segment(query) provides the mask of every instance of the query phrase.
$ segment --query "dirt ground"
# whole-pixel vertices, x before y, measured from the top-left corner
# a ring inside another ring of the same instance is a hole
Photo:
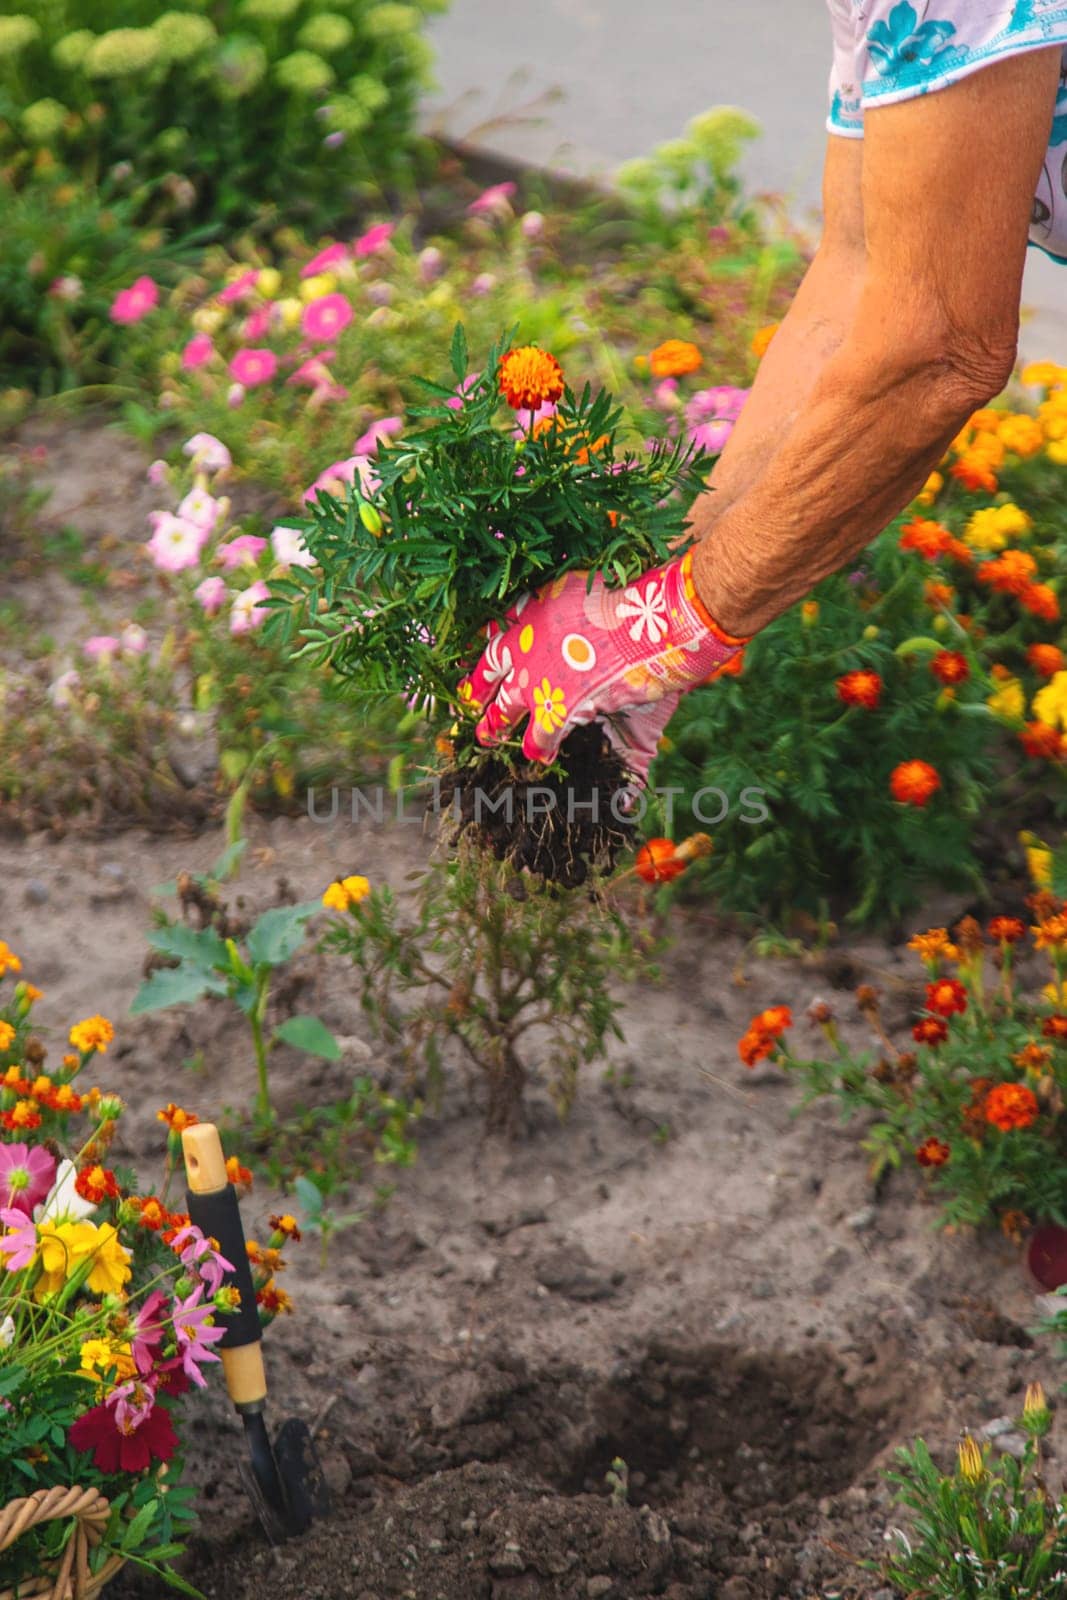
[[[417,1164],[397,1174],[394,1198],[334,1239],[324,1268],[313,1240],[292,1248],[288,1286],[297,1308],[266,1336],[273,1416],[302,1415],[315,1428],[335,1497],[335,1514],[298,1542],[273,1550],[265,1544],[239,1486],[240,1429],[218,1384],[192,1405],[188,1470],[200,1488],[200,1528],[184,1570],[206,1596],[240,1600],[444,1600],[874,1600],[891,1594],[856,1562],[878,1556],[897,1521],[882,1475],[896,1447],[922,1434],[946,1462],[963,1428],[979,1431],[1020,1410],[1024,1384],[1039,1377],[1053,1394],[1061,1381],[1049,1344],[1029,1334],[1041,1309],[1010,1242],[939,1234],[916,1172],[901,1173],[873,1195],[856,1135],[824,1108],[796,1115],[797,1089],[774,1067],[742,1068],[735,1043],[755,1009],[786,1001],[800,1018],[815,994],[832,1000],[857,1043],[865,1036],[849,995],[858,980],[884,990],[890,1027],[903,1025],[919,990],[901,948],[859,939],[816,961],[758,961],[705,908],[678,911],[663,980],[625,991],[625,1041],[612,1048],[611,1071],[588,1069],[571,1117],[561,1124],[545,1092],[532,1093],[527,1137],[514,1145],[484,1140],[475,1085],[458,1073],[419,1125]],[[59,1054],[71,1020],[103,1010],[118,1030],[97,1076],[129,1102],[116,1155],[151,1176],[163,1155],[157,1107],[176,1098],[206,1118],[248,1105],[255,1075],[246,1038],[217,1001],[131,1020],[158,884],[217,860],[223,840],[216,829],[0,839],[0,931],[46,996],[38,1008],[46,1045]],[[230,894],[255,911],[285,895],[317,896],[332,877],[357,871],[400,891],[430,847],[417,828],[300,819],[251,819],[245,869]],[[346,1043],[341,1063],[315,1063],[280,1049],[273,1066],[280,1109],[340,1099],[360,1073],[399,1089],[393,1066],[366,1033],[350,971],[315,954],[299,958],[299,1009],[317,1012]],[[123,538],[143,540],[146,499],[114,465],[91,467],[94,436],[71,435],[51,514]],[[249,1234],[260,1234],[281,1197],[260,1181],[244,1207]],[[108,1591],[120,1600],[160,1594],[159,1585],[128,1572]],[[1067,1433],[1057,1418],[1050,1480],[1062,1482]],[[626,1462],[626,1493],[605,1483],[616,1457]],[[944,920],[948,907],[933,904],[912,926]],[[67,615],[62,637],[89,632]],[[52,616],[66,597],[48,590]]]

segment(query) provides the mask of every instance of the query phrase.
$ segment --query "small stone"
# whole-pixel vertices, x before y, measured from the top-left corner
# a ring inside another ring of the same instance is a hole
[[[115,862],[105,862],[100,867],[100,875],[119,882],[126,880],[126,869],[119,863]]]
[[[38,879],[30,879],[26,885],[24,895],[25,900],[27,904],[37,906],[46,904],[49,900],[49,890],[46,884]]]
[[[526,1566],[525,1561],[518,1546],[511,1544],[506,1544],[504,1549],[490,1556],[488,1563],[491,1572],[498,1576],[503,1576],[524,1573]]]
[[[598,1575],[590,1578],[586,1585],[586,1592],[591,1600],[601,1600],[612,1593],[614,1586],[612,1578],[606,1575]]]
[[[1014,1419],[1005,1415],[1000,1415],[985,1423],[978,1431],[978,1439],[994,1440],[1013,1431],[1015,1427]]]
[[[467,1263],[462,1275],[463,1282],[479,1286],[490,1286],[499,1275],[499,1259],[489,1252],[475,1256]]]
[[[869,1230],[874,1224],[877,1218],[877,1209],[872,1205],[866,1205],[848,1216],[845,1220],[845,1225],[855,1232],[861,1232]]]
[[[750,1292],[754,1299],[765,1300],[775,1297],[776,1291],[774,1283],[768,1279],[760,1279],[752,1284]]]

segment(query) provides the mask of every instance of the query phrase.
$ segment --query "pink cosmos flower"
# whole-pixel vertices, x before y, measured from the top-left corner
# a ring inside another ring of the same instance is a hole
[[[301,279],[306,279],[336,268],[348,259],[348,247],[340,242],[335,242],[321,249],[302,269],[300,275]]]
[[[221,1360],[211,1347],[225,1336],[225,1326],[211,1324],[214,1306],[200,1304],[205,1289],[200,1285],[185,1301],[175,1303],[172,1320],[182,1367],[186,1375],[198,1386],[205,1387],[206,1381],[200,1369],[204,1364]]]
[[[261,603],[269,598],[269,589],[267,584],[261,580],[254,583],[235,597],[231,610],[230,630],[232,634],[238,635],[254,630],[268,614],[268,608]]]
[[[214,531],[222,510],[222,503],[207,492],[205,488],[195,487],[184,496],[177,509],[178,517],[198,528],[206,539]]]
[[[474,200],[466,207],[469,215],[486,215],[506,218],[513,214],[509,199],[516,193],[517,186],[514,182],[508,181],[489,186]]]
[[[120,652],[121,648],[120,640],[115,636],[105,635],[96,635],[89,638],[83,643],[83,654],[90,659],[109,661]]]
[[[395,224],[387,222],[374,225],[354,241],[352,247],[354,255],[358,258],[366,258],[381,253],[387,246],[395,230]]]
[[[247,297],[254,292],[258,279],[258,272],[254,270],[248,270],[239,276],[220,291],[217,297],[220,304],[229,305]]]
[[[549,418],[556,413],[557,406],[556,402],[544,402],[541,406],[532,410],[524,408],[517,409],[514,414],[516,426],[515,433],[520,436],[528,433],[532,425],[539,421]],[[452,402],[445,402],[451,406]]]
[[[332,293],[320,297],[307,304],[303,313],[301,327],[305,337],[316,343],[326,343],[347,327],[352,322],[353,312],[351,305],[345,296],[339,293]]]
[[[117,324],[126,325],[136,323],[157,306],[159,298],[159,288],[151,277],[144,275],[137,279],[129,288],[121,291],[116,295],[109,312],[110,319]]]
[[[370,456],[375,454],[382,443],[403,430],[404,422],[403,417],[386,417],[373,422],[369,427],[356,441],[353,447],[354,456]]]
[[[680,410],[682,403],[678,394],[678,381],[674,378],[667,378],[660,382],[653,391],[652,397],[653,403],[657,408],[667,412]]]
[[[214,435],[204,432],[199,432],[190,437],[183,446],[183,453],[191,457],[193,466],[210,473],[228,469],[232,464],[232,457],[227,447]]]
[[[48,1195],[54,1182],[56,1170],[56,1160],[44,1147],[16,1143],[12,1144],[0,1144],[0,1203],[7,1209],[30,1216],[34,1207]]]
[[[265,347],[254,348],[247,347],[237,351],[229,364],[229,371],[234,380],[246,389],[256,387],[268,382],[275,376],[277,369],[277,358],[273,351]]]
[[[212,340],[207,333],[197,333],[184,347],[181,358],[181,365],[183,370],[189,371],[198,369],[211,360],[215,353],[215,348]]]
[[[148,635],[143,627],[135,623],[129,623],[122,629],[119,642],[123,653],[129,655],[137,655],[142,654],[146,651],[148,643]]]
[[[166,572],[176,572],[198,566],[204,537],[200,529],[178,517],[166,512],[155,512],[150,519],[154,526],[154,531],[147,544],[149,555],[157,569]]]
[[[733,431],[734,422],[725,418],[717,418],[689,429],[690,437],[695,444],[713,454],[721,452]]]
[[[147,1376],[157,1362],[162,1345],[165,1329],[169,1321],[170,1302],[163,1292],[157,1289],[151,1292],[133,1316],[130,1328],[131,1351],[137,1371],[143,1376]]]
[[[219,576],[210,576],[202,581],[194,590],[194,595],[207,615],[213,615],[218,612],[226,601],[228,591],[224,580]]]
[[[124,1436],[132,1435],[144,1424],[154,1409],[156,1398],[154,1386],[144,1384],[135,1380],[129,1380],[111,1390],[105,1403],[113,1413],[117,1430]]]
[[[270,537],[271,546],[276,562],[286,569],[293,566],[309,568],[315,565],[315,558],[308,549],[302,535],[298,530],[279,525],[272,530]]]
[[[188,1272],[197,1276],[208,1286],[213,1296],[221,1286],[225,1273],[234,1271],[233,1264],[223,1257],[196,1225],[190,1223],[180,1229],[171,1242],[171,1246]]]
[[[167,462],[162,459],[157,459],[151,463],[147,471],[147,481],[154,486],[161,486],[167,483],[169,478],[169,468]]]
[[[721,419],[736,421],[748,397],[749,390],[727,385],[721,385],[698,391],[691,396],[686,407],[686,419],[689,426],[694,427],[711,420]]]
[[[12,1206],[0,1208],[0,1221],[8,1231],[0,1236],[0,1258],[4,1258],[4,1264],[9,1272],[18,1272],[28,1266],[34,1258],[37,1248],[37,1236],[36,1223],[19,1208]]]
[[[268,302],[250,311],[242,326],[241,334],[244,339],[251,341],[257,340],[265,336],[269,329],[273,318],[273,302]]]
[[[457,410],[462,409],[466,395],[478,381],[480,374],[472,374],[464,378],[457,388],[455,395],[443,403],[448,409]]]
[[[227,572],[233,571],[243,565],[254,566],[259,556],[267,546],[267,541],[259,536],[243,534],[219,545],[215,553],[216,562]]]
[[[336,462],[324,470],[303,494],[304,503],[312,502],[320,490],[339,497],[345,487],[352,484],[358,473],[363,494],[373,494],[379,486],[379,480],[370,468],[368,457],[354,454],[350,457]]]

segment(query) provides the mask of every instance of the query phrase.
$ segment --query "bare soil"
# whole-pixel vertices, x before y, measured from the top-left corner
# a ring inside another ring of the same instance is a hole
[[[773,1067],[742,1068],[735,1043],[755,1009],[788,1002],[799,1019],[815,993],[833,1002],[853,1040],[865,1039],[849,995],[858,980],[883,989],[890,1027],[904,1025],[918,994],[915,969],[896,946],[856,939],[815,960],[757,962],[704,906],[676,911],[664,981],[634,985],[625,995],[624,1036],[606,1069],[588,1069],[572,1114],[561,1124],[545,1091],[531,1092],[526,1138],[512,1145],[483,1138],[478,1085],[457,1071],[419,1125],[419,1157],[384,1207],[363,1187],[364,1220],[335,1237],[324,1266],[315,1240],[291,1248],[288,1278],[297,1309],[266,1336],[274,1418],[300,1414],[313,1424],[335,1493],[335,1513],[300,1540],[274,1551],[266,1545],[240,1488],[241,1431],[218,1384],[190,1410],[189,1472],[199,1487],[200,1527],[184,1570],[206,1596],[239,1600],[556,1600],[856,1600],[890,1593],[855,1561],[878,1556],[897,1519],[882,1474],[897,1447],[920,1434],[948,1461],[961,1431],[1017,1411],[1028,1380],[1060,1386],[1052,1350],[1029,1332],[1040,1310],[1015,1248],[1005,1239],[944,1236],[913,1170],[872,1193],[857,1136],[824,1107],[796,1116],[796,1089]],[[152,1179],[163,1154],[157,1108],[178,1099],[207,1119],[249,1107],[255,1078],[248,1039],[218,1001],[131,1020],[127,1011],[143,968],[155,886],[216,861],[224,843],[214,824],[185,836],[137,828],[106,836],[0,838],[0,930],[46,995],[38,1008],[48,1049],[59,1055],[71,1020],[103,1010],[118,1029],[97,1076],[129,1102],[116,1155]],[[287,897],[317,896],[332,877],[358,871],[403,893],[430,846],[417,827],[255,818],[234,905],[251,913]],[[342,1062],[328,1065],[279,1049],[272,1068],[280,1111],[340,1100],[360,1073],[401,1090],[398,1069],[366,1034],[350,971],[315,954],[299,958],[284,1005],[319,1014],[346,1044]],[[140,542],[146,502],[89,433],[72,436],[52,512]],[[77,593],[42,590],[37,603],[65,639],[83,638]],[[244,1207],[249,1234],[260,1236],[281,1199],[261,1178]],[[110,1592],[119,1600],[159,1595],[159,1585],[127,1571]],[[1066,1431],[1057,1418],[1050,1481],[1062,1482]],[[613,1495],[605,1476],[620,1457],[629,1482]],[[34,572],[24,569],[18,588],[33,615]],[[958,909],[932,906],[914,928]]]

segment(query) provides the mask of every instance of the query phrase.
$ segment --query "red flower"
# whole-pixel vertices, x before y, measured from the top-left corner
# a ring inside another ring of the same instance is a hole
[[[1060,609],[1057,595],[1050,585],[1039,583],[1029,583],[1017,591],[1017,597],[1021,605],[1032,614],[1045,621],[1054,622],[1060,618]]]
[[[772,1054],[775,1048],[775,1040],[773,1036],[757,1030],[750,1026],[740,1040],[738,1046],[739,1056],[745,1066],[751,1068],[760,1060]]]
[[[1036,643],[1029,646],[1026,652],[1027,658],[1030,664],[1040,676],[1050,678],[1065,667],[1065,659],[1063,651],[1056,645],[1044,643]]]
[[[957,1012],[961,1014],[967,1010],[967,991],[964,985],[956,979],[941,978],[927,984],[926,1008],[937,1015],[946,1018]]]
[[[178,1440],[168,1410],[157,1403],[139,1425],[126,1424],[131,1430],[125,1433],[120,1427],[113,1409],[104,1403],[92,1408],[73,1423],[69,1431],[70,1442],[81,1452],[92,1452],[94,1464],[100,1471],[111,1475],[119,1472],[140,1473],[150,1466],[153,1460],[168,1461],[178,1448]]]
[[[930,670],[939,681],[946,685],[954,685],[966,681],[970,674],[970,669],[966,658],[961,652],[941,650],[929,661]]]
[[[1040,721],[1031,721],[1019,733],[1019,739],[1026,754],[1036,759],[1062,760],[1067,752],[1067,742],[1057,729]]]
[[[984,1103],[985,1120],[1004,1132],[1029,1127],[1037,1118],[1039,1111],[1038,1102],[1033,1092],[1025,1085],[1013,1083],[997,1084],[989,1090]]]
[[[913,1038],[918,1042],[933,1046],[943,1043],[948,1037],[948,1028],[946,1022],[940,1017],[922,1017],[914,1024],[912,1030]]]
[[[854,670],[837,679],[835,687],[839,699],[847,706],[873,711],[878,707],[883,687],[883,681],[877,673],[869,670]]]
[[[920,758],[897,764],[890,777],[890,790],[893,798],[899,802],[924,807],[941,785],[941,779],[936,769]]]
[[[1042,1021],[1041,1031],[1044,1037],[1060,1041],[1067,1040],[1067,1016],[1060,1014],[1052,1014]]]
[[[915,1151],[916,1161],[923,1167],[938,1167],[945,1164],[950,1156],[950,1146],[935,1137],[931,1136],[924,1140]]]
[[[1006,916],[995,916],[988,924],[988,934],[991,939],[998,942],[1013,944],[1019,942],[1025,938],[1025,925],[1020,919]]]
[[[752,1029],[757,1029],[774,1037],[780,1036],[784,1031],[792,1026],[793,1020],[791,1010],[787,1005],[777,1005],[766,1009],[756,1016],[750,1025]]]
[[[97,1206],[107,1199],[119,1196],[119,1187],[114,1172],[99,1165],[91,1165],[81,1169],[76,1178],[75,1183],[76,1192],[84,1199]]]

